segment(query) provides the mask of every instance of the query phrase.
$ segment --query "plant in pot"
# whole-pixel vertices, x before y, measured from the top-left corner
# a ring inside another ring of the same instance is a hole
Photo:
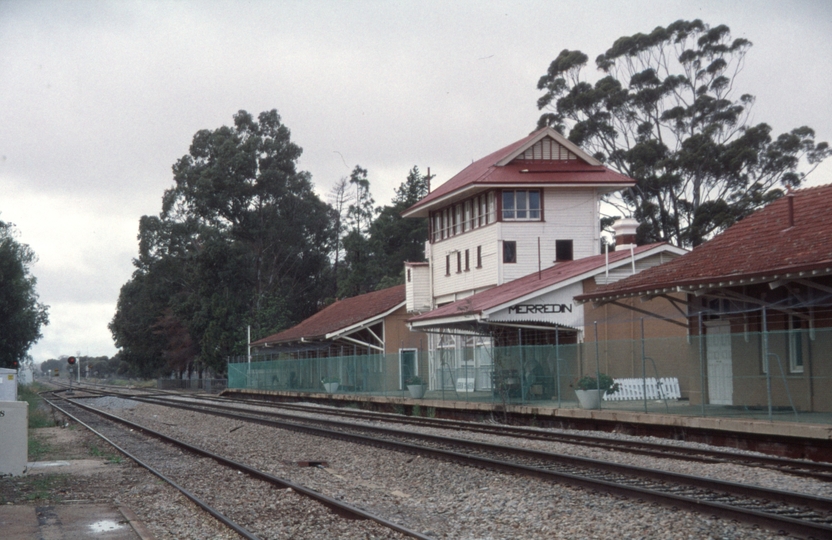
[[[410,376],[405,381],[405,385],[407,386],[408,390],[413,398],[419,399],[423,397],[425,393],[427,388],[427,384],[418,376]]]
[[[340,378],[336,377],[323,377],[321,382],[324,388],[327,393],[334,393],[338,389],[340,382]]]
[[[584,376],[575,383],[576,395],[582,408],[589,409],[598,409],[603,395],[615,393],[618,389],[618,385],[608,374],[600,373],[598,379],[591,376]]]

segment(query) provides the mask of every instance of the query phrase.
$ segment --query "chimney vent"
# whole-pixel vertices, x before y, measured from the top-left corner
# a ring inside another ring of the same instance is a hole
[[[616,250],[629,249],[631,246],[636,247],[636,231],[639,225],[638,221],[632,218],[623,218],[616,221],[613,225],[613,229],[615,233],[615,244]]]

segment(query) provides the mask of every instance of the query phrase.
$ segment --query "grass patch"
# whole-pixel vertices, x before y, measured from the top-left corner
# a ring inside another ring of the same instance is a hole
[[[43,456],[53,451],[53,447],[50,445],[30,436],[28,439],[28,457],[30,461],[40,461]]]
[[[95,444],[88,445],[88,450],[91,455],[95,457],[104,459],[108,461],[109,463],[118,464],[122,463],[123,459],[121,455],[116,453],[109,452],[101,449]]]
[[[132,386],[138,388],[155,388],[157,384],[156,379],[142,380],[137,380],[119,379],[107,379],[104,381],[107,384],[119,386]]]
[[[27,402],[29,404],[28,413],[28,428],[33,429],[55,426],[55,422],[51,415],[42,406],[43,400],[36,392],[47,389],[36,383],[31,385],[22,385],[19,387],[18,400]]]
[[[60,502],[61,496],[54,494],[61,488],[68,484],[69,476],[64,474],[52,474],[50,475],[40,475],[31,477],[25,484],[25,492],[24,497],[26,501],[32,501],[51,500],[51,502]]]

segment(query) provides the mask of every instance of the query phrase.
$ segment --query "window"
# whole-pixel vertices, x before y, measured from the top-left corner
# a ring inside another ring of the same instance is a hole
[[[481,246],[477,246],[477,268],[482,268],[482,253]]]
[[[434,225],[433,236],[434,242],[438,241],[442,239],[442,217],[441,212],[434,213]]]
[[[540,198],[540,192],[536,190],[508,190],[502,192],[502,220],[540,220],[541,213]]]
[[[455,205],[454,222],[454,234],[459,234],[462,232],[462,228],[463,214],[462,205]]]
[[[464,266],[465,271],[469,271],[470,269],[470,262],[469,249],[466,249],[465,252],[465,268]]]
[[[799,318],[793,315],[789,315],[789,322],[788,343],[790,370],[791,373],[803,373],[804,369],[803,360],[803,337],[804,333],[803,326],[803,321]]]
[[[556,240],[556,262],[570,261],[573,260],[573,240]]]
[[[480,211],[479,219],[481,227],[487,224],[487,198],[484,194],[478,197],[479,201]]]
[[[407,282],[410,283],[411,281],[411,269],[408,268],[407,271]]]
[[[479,220],[479,198],[477,197],[472,200],[471,228],[476,228],[480,225]]]
[[[503,241],[503,263],[516,263],[516,241]]]
[[[469,200],[464,202],[464,226],[463,228],[466,232],[472,229],[472,218],[471,220],[472,208],[471,201]]]
[[[462,253],[459,251],[457,251],[457,273],[461,273],[462,271],[462,262],[461,264],[462,257]]]
[[[450,276],[450,255],[446,255],[446,270],[445,274],[446,276]]]
[[[444,239],[450,236],[450,217],[449,210],[445,209],[443,212],[443,221],[442,238]]]
[[[487,207],[486,224],[492,223],[496,221],[496,200],[495,191],[488,192],[487,201]]]

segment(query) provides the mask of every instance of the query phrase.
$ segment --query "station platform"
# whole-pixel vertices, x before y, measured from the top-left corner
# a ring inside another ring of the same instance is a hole
[[[51,506],[21,505],[0,505],[0,531],[4,540],[29,540],[33,539],[54,540],[150,540],[154,538],[139,521],[135,514],[127,508],[98,504],[63,504]]]
[[[59,503],[35,500],[30,504],[21,503],[0,505],[0,537],[4,540],[80,540],[84,539],[105,540],[156,540],[154,536],[130,508],[114,504],[98,503],[85,503],[67,500]],[[22,478],[43,475],[77,476],[80,481],[92,474],[100,473],[110,467],[103,460],[89,459],[69,459],[56,461],[29,462]]]
[[[603,402],[600,409],[581,409],[575,401],[538,400],[521,403],[497,403],[489,395],[462,394],[463,399],[448,399],[447,393],[440,397],[437,392],[428,392],[423,399],[412,399],[404,393],[395,396],[352,393],[328,393],[287,391],[283,390],[227,389],[219,395],[255,398],[279,402],[314,402],[327,405],[357,407],[366,410],[461,420],[483,421],[494,420],[510,424],[585,430],[594,430],[691,441],[741,449],[754,450],[790,458],[832,462],[832,413],[798,413],[780,410],[774,411],[770,420],[767,410],[754,410],[708,405],[703,416],[701,405],[693,405],[684,400],[674,401]]]

